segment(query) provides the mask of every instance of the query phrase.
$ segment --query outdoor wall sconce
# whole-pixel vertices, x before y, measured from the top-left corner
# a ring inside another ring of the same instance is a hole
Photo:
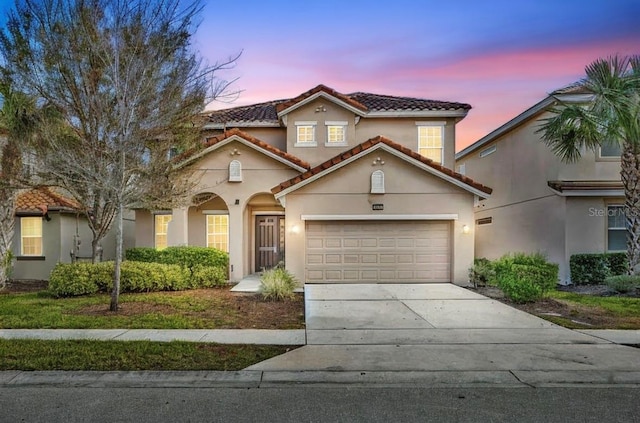
[[[462,230],[463,234],[468,234],[470,232],[470,228],[467,224],[463,225]]]
[[[292,234],[298,234],[300,231],[300,227],[297,225],[293,225],[290,230]]]

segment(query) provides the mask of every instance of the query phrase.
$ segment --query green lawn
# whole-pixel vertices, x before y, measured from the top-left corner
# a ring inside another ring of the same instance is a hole
[[[613,315],[623,317],[640,317],[640,298],[620,297],[613,296],[607,297],[584,295],[559,291],[548,292],[548,296],[554,299],[573,304],[577,304],[590,307],[597,307]]]
[[[304,310],[303,301],[301,297],[292,302],[268,302],[255,295],[238,295],[223,289],[208,289],[191,291],[124,294],[120,297],[121,311],[117,313],[108,312],[109,294],[100,294],[70,298],[53,298],[44,291],[33,293],[13,293],[0,295],[0,328],[25,329],[189,329],[252,328],[295,329],[304,327]]]
[[[32,370],[121,371],[150,370],[222,370],[229,371],[240,370],[256,363],[281,354],[297,347],[285,346],[243,345],[228,345],[182,342],[115,341],[67,340],[44,341],[40,340],[8,340],[0,339],[0,370]]]

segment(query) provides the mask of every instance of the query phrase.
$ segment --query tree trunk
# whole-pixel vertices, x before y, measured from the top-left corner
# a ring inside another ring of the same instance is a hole
[[[8,187],[0,189],[0,289],[4,288],[9,279],[12,267],[13,255],[11,250],[15,229],[15,203],[18,192]]]
[[[624,209],[628,231],[627,246],[627,253],[629,264],[631,274],[640,274],[640,154],[635,152],[633,146],[628,143],[625,145],[621,160],[621,178],[623,183],[625,196],[625,202]]]
[[[123,244],[123,206],[120,200],[117,210],[116,219],[116,250],[114,272],[113,288],[111,297],[110,310],[114,312],[118,311],[119,305],[120,282],[121,274],[121,268]]]

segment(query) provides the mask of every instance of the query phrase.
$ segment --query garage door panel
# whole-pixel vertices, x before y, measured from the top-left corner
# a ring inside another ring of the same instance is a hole
[[[381,221],[375,222],[341,221],[339,222],[307,222],[307,249],[306,253],[307,281],[311,283],[368,282],[449,282],[451,270],[450,222],[400,221]]]

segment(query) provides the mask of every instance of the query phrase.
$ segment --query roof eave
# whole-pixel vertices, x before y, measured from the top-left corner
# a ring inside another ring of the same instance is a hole
[[[323,91],[318,91],[318,92],[288,107],[277,113],[278,117],[281,118],[292,111],[317,99],[321,97],[351,111],[356,114],[361,116],[365,116],[367,112],[360,109],[351,105],[340,99],[330,94]]]

